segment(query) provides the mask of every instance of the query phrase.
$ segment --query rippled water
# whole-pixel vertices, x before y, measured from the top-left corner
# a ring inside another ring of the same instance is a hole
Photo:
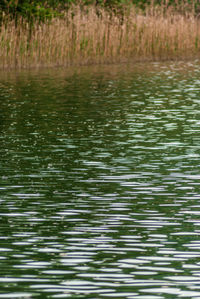
[[[200,298],[200,66],[187,63],[173,63],[167,65],[157,64],[87,68],[75,71],[62,70],[0,74],[0,291],[0,298],[138,298],[142,299],[179,298]]]

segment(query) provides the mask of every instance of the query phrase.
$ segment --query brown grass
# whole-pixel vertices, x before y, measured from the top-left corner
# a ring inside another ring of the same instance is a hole
[[[62,17],[57,17],[50,22],[44,23],[35,23],[32,29],[24,19],[19,19],[17,26],[14,21],[6,17],[0,28],[0,68],[20,68],[50,66],[59,66],[87,64],[109,63],[129,61],[159,60],[182,59],[186,59],[197,58],[200,52],[200,21],[191,11],[184,14],[177,10],[170,8],[162,7],[158,9],[151,7],[144,13],[136,12],[136,8],[132,7],[127,11],[123,21],[120,17],[109,13],[104,8],[97,15],[95,7],[88,7],[83,11],[79,7],[75,7]]]

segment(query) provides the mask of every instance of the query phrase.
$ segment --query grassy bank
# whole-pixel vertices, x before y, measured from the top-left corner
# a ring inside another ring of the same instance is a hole
[[[23,18],[18,18],[17,22],[7,15],[4,16],[0,30],[0,68],[20,68],[50,66],[61,66],[97,63],[109,63],[129,61],[161,60],[178,59],[186,59],[197,58],[200,53],[200,21],[196,15],[190,10],[162,6],[158,7],[150,6],[145,12],[136,10],[132,5],[128,10],[122,14],[112,14],[104,9],[98,9],[98,14],[95,6],[89,6],[86,8],[73,7],[62,15],[44,23],[35,21],[33,25],[29,23]]]

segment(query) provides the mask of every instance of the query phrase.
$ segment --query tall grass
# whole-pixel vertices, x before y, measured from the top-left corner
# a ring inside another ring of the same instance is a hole
[[[175,9],[164,6],[158,7],[152,6],[144,12],[139,12],[133,7],[129,8],[124,15],[111,13],[103,9],[98,10],[93,6],[82,9],[78,7],[71,8],[68,12],[63,15],[45,23],[36,22],[31,26],[23,17],[17,21],[5,16],[0,27],[0,68],[20,68],[48,66],[61,66],[72,65],[122,62],[127,61],[163,60],[174,59],[185,59],[196,58],[200,53],[200,21],[191,10]]]

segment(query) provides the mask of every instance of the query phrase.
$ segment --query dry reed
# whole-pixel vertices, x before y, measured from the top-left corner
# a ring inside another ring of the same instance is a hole
[[[32,28],[24,19],[19,19],[16,27],[15,21],[6,17],[0,28],[0,68],[20,68],[48,66],[63,66],[75,64],[109,63],[129,61],[159,60],[180,59],[188,59],[198,57],[200,50],[200,21],[192,12],[183,14],[170,8],[162,7],[158,9],[152,7],[144,13],[137,12],[134,7],[130,8],[122,20],[119,16],[110,13],[103,9],[97,14],[95,7],[90,7],[84,10],[76,7],[67,12],[64,16],[55,18],[50,22],[42,23],[36,22]]]

